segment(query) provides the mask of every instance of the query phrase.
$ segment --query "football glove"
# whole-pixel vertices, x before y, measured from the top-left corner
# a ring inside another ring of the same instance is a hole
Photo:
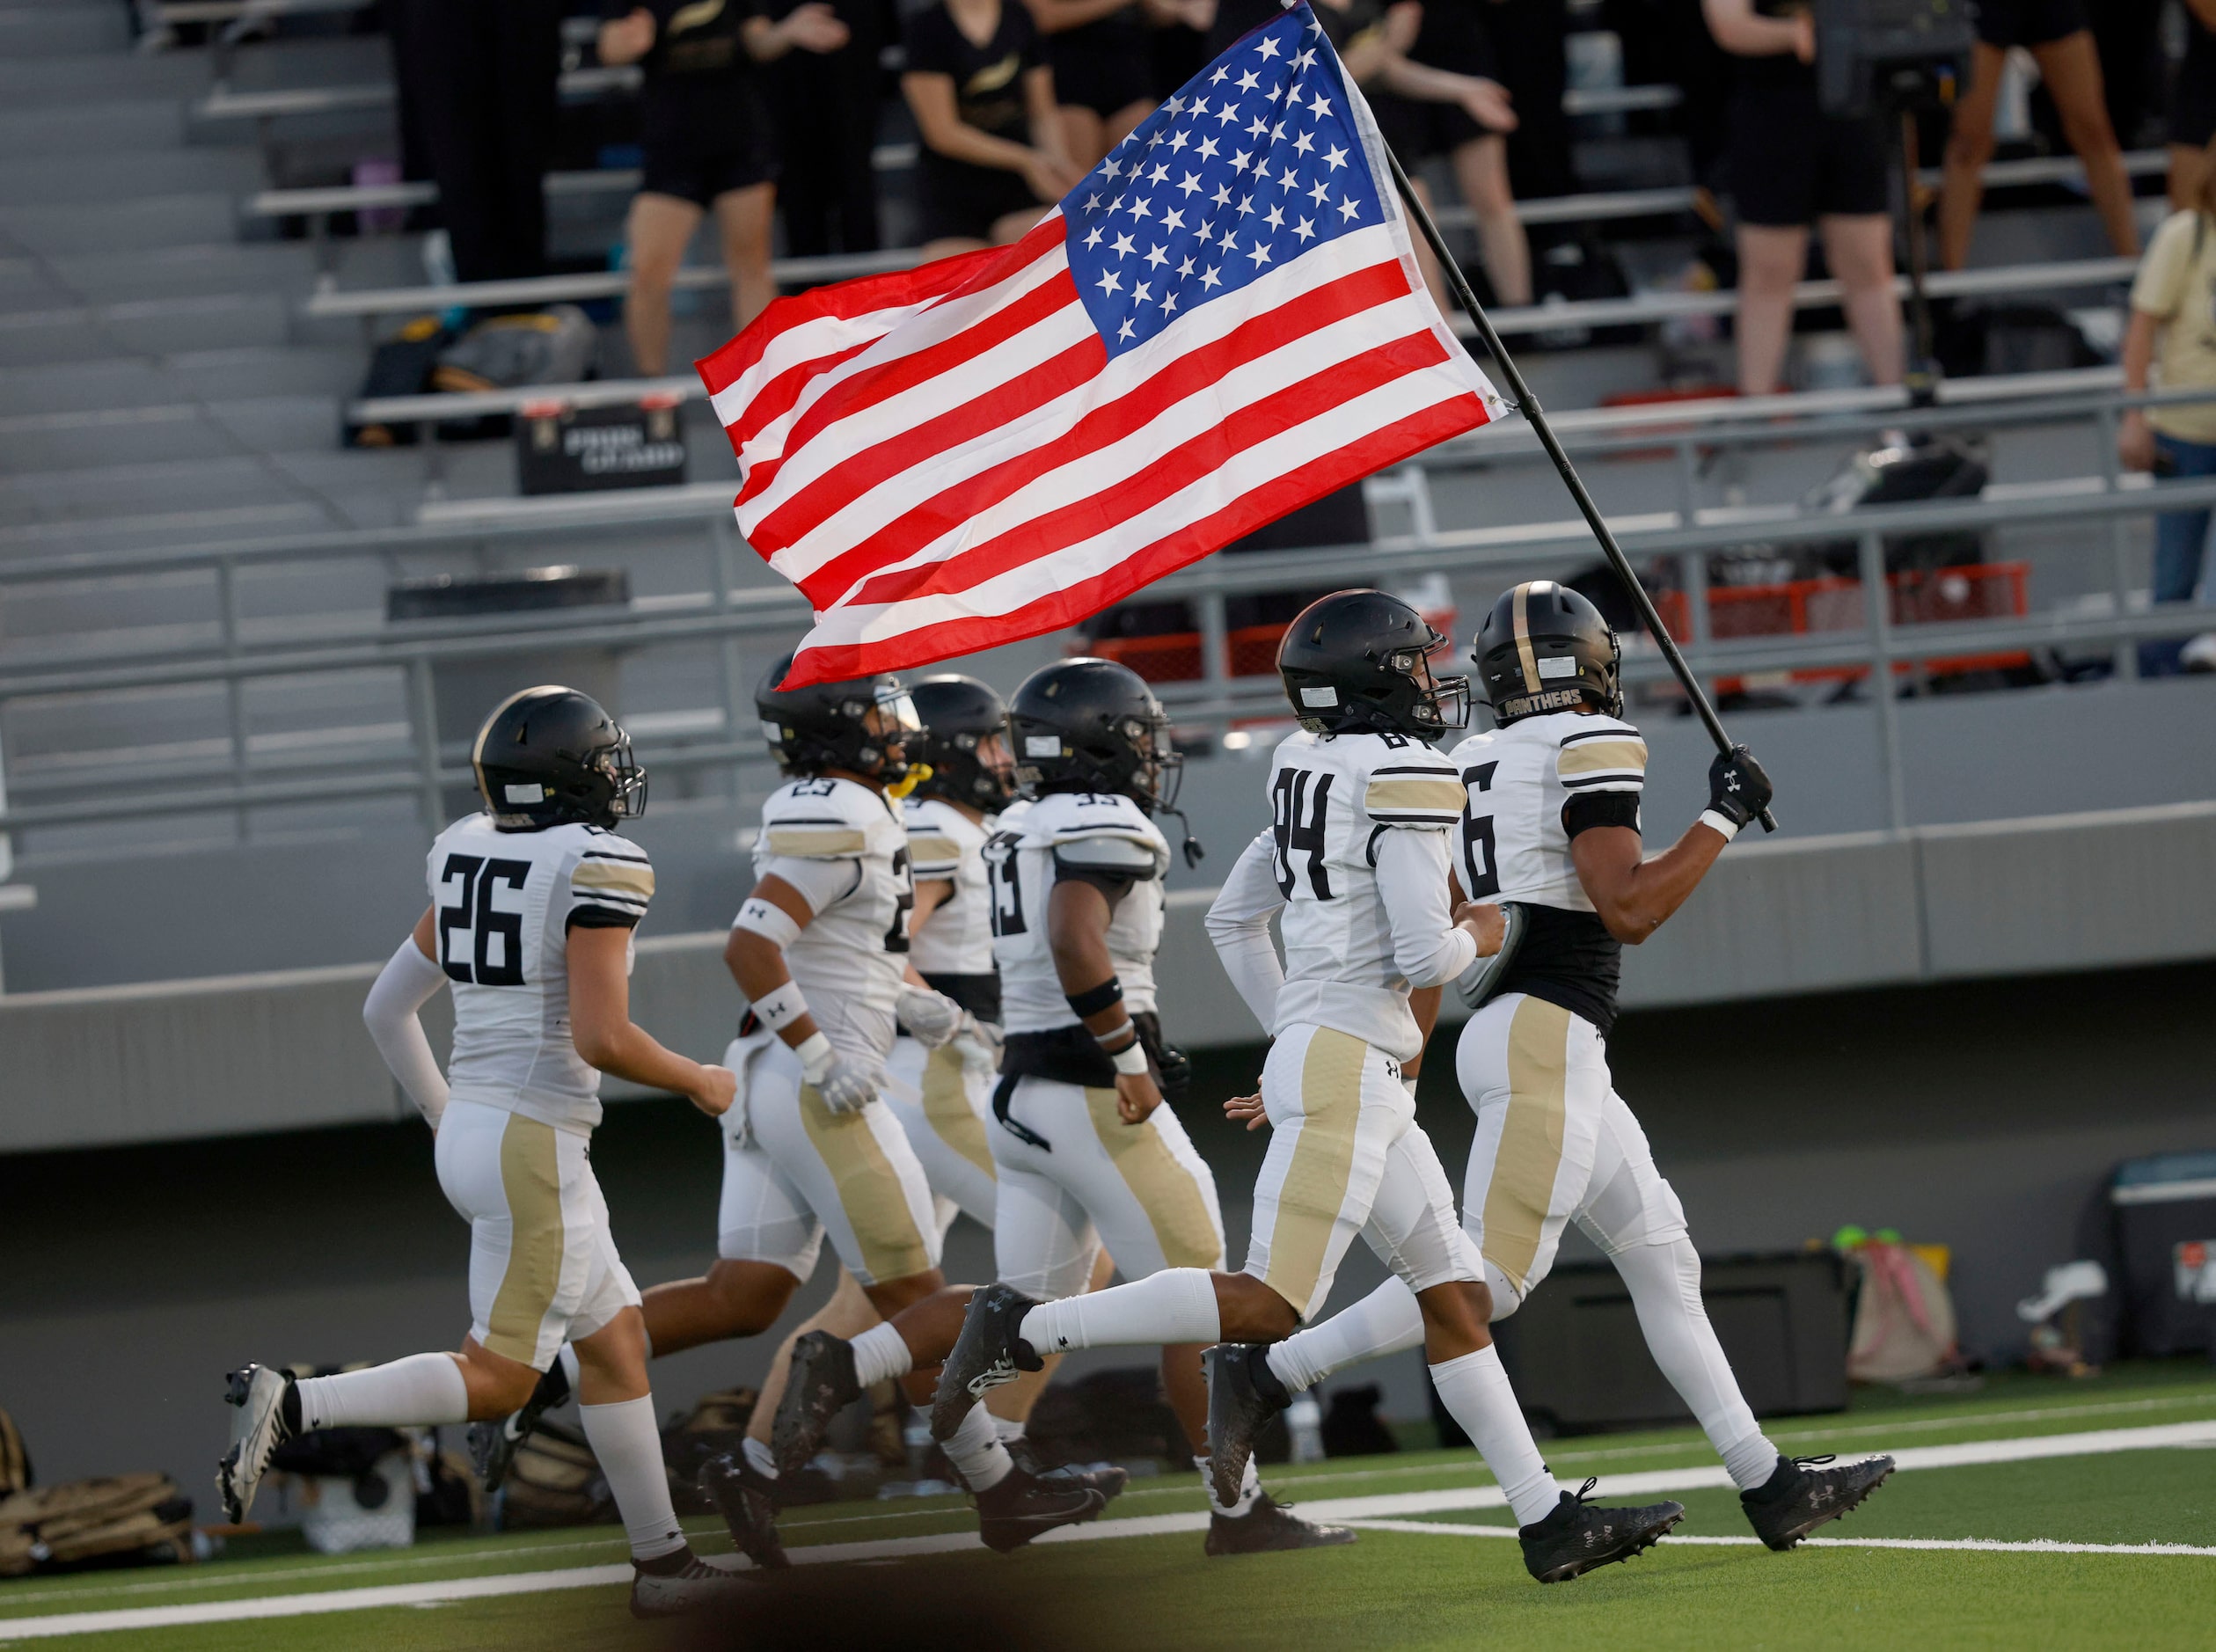
[[[955,1050],[972,1064],[988,1071],[998,1071],[1005,1042],[1002,1032],[998,1027],[965,1012],[953,1041]]]
[[[1773,800],[1773,786],[1766,772],[1744,745],[1735,745],[1729,754],[1718,754],[1712,763],[1709,776],[1710,793],[1708,808],[1739,829],[1760,815]]]
[[[809,1038],[796,1053],[801,1057],[805,1081],[816,1089],[827,1107],[836,1115],[861,1110],[878,1098],[877,1078],[852,1059],[836,1051],[820,1032]]]
[[[928,989],[903,985],[896,1005],[896,1019],[900,1027],[929,1049],[937,1049],[953,1039],[960,1030],[964,1013],[951,998]]]

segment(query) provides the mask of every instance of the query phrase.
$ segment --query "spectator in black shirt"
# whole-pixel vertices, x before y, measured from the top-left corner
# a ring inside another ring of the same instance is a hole
[[[1046,59],[1051,69],[1064,147],[1074,166],[1090,171],[1153,110],[1147,27],[1137,0],[1025,0],[1044,41]]]
[[[735,325],[743,328],[774,296],[769,256],[779,157],[751,64],[773,61],[795,48],[825,53],[845,44],[847,30],[820,0],[801,5],[774,23],[760,12],[760,0],[651,0],[602,24],[597,48],[603,64],[642,63],[645,77],[641,104],[644,172],[626,229],[632,268],[625,318],[636,370],[650,377],[666,371],[671,286],[691,236],[712,209],[720,230]]]
[[[882,0],[829,0],[834,12],[848,31],[848,43],[836,51],[789,55],[764,77],[782,150],[778,203],[789,254],[798,258],[875,251],[881,244],[873,155],[888,77],[881,60],[889,39],[896,38],[890,6]],[[792,11],[797,0],[768,0],[773,18]]]
[[[919,160],[925,258],[935,258],[1018,238],[1084,175],[1068,157],[1056,106],[1053,80],[1035,25],[1021,0],[942,0],[908,19],[903,91],[916,119],[925,148]]]

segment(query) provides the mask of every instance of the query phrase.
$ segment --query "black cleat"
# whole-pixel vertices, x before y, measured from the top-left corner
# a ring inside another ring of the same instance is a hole
[[[631,1614],[640,1619],[673,1619],[727,1611],[742,1604],[751,1586],[727,1566],[687,1554],[684,1566],[669,1572],[650,1571],[635,1564],[629,1602]]]
[[[1010,1553],[1054,1528],[1093,1521],[1123,1488],[1128,1476],[1119,1467],[1087,1472],[1063,1469],[1035,1475],[1016,1467],[990,1489],[976,1495],[981,1537],[987,1546],[999,1553]]]
[[[1290,1506],[1278,1504],[1264,1492],[1246,1515],[1234,1517],[1219,1512],[1213,1513],[1203,1548],[1210,1557],[1342,1546],[1355,1543],[1357,1535],[1352,1528],[1314,1523],[1294,1515]]]
[[[851,1341],[820,1329],[797,1339],[790,1360],[787,1382],[772,1424],[772,1450],[780,1475],[796,1473],[815,1458],[835,1416],[861,1394]]]
[[[1209,1392],[1208,1434],[1211,1481],[1217,1502],[1228,1505],[1236,1502],[1257,1437],[1271,1419],[1290,1405],[1291,1397],[1266,1363],[1267,1345],[1225,1343],[1209,1348],[1203,1356]]]
[[[472,1461],[486,1493],[496,1492],[504,1481],[516,1451],[529,1437],[544,1414],[568,1401],[572,1387],[559,1360],[541,1378],[528,1402],[518,1410],[501,1419],[470,1423],[465,1438]]]
[[[1781,1552],[1793,1548],[1814,1530],[1856,1508],[1895,1471],[1891,1457],[1881,1456],[1842,1466],[1825,1467],[1835,1460],[1831,1455],[1789,1458],[1781,1455],[1776,1470],[1762,1487],[1741,1494],[1742,1505],[1756,1533],[1769,1548]]]
[[[218,1488],[227,1519],[235,1525],[245,1523],[274,1449],[294,1436],[299,1412],[291,1372],[258,1364],[250,1364],[228,1375],[226,1402],[236,1408],[230,1445],[218,1467]]]
[[[952,1437],[972,1407],[991,1389],[1013,1381],[1019,1373],[1043,1369],[1041,1357],[1018,1333],[1024,1315],[1038,1303],[1006,1285],[998,1283],[980,1288],[971,1297],[957,1342],[943,1364],[932,1409],[931,1432],[941,1443]]]
[[[1627,1561],[1654,1544],[1684,1518],[1684,1506],[1672,1501],[1640,1508],[1595,1507],[1585,1501],[1597,1480],[1589,1478],[1577,1494],[1562,1493],[1556,1509],[1540,1521],[1521,1527],[1518,1533],[1527,1569],[1542,1584],[1570,1580],[1606,1564]]]
[[[776,1482],[747,1463],[742,1453],[722,1453],[704,1463],[695,1478],[698,1489],[721,1512],[736,1548],[758,1566],[766,1569],[781,1569],[791,1566],[777,1530]]]

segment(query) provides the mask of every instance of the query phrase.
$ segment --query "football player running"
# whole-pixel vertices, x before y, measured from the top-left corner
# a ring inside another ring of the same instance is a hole
[[[1163,1096],[1181,1087],[1185,1058],[1160,1041],[1152,967],[1160,936],[1169,845],[1152,815],[1173,809],[1179,766],[1162,707],[1136,674],[1112,662],[1077,658],[1041,669],[1018,689],[1009,720],[1028,798],[1004,815],[986,852],[1007,1038],[988,1135],[998,1172],[997,1284],[974,1294],[950,1290],[886,1327],[885,1367],[925,1369],[945,1357],[980,1306],[1047,1300],[1065,1307],[1084,1292],[1102,1242],[1132,1284],[1101,1294],[1105,1298],[1166,1279],[1200,1278],[1223,1263],[1223,1232],[1213,1181]],[[1266,1497],[1251,1474],[1222,1488],[1206,1474],[1206,1394],[1197,1337],[1126,1317],[1124,1343],[1163,1343],[1163,1383],[1210,1490],[1211,1554],[1349,1541],[1352,1533],[1304,1522]],[[993,1384],[940,1385],[932,1429],[971,1483],[1007,1471],[980,1397],[1020,1374],[1013,1364]],[[1046,1362],[1027,1352],[1021,1371],[1038,1371]]]
[[[998,693],[977,678],[947,673],[915,682],[910,693],[922,727],[909,756],[925,777],[903,800],[915,904],[910,917],[911,979],[951,998],[966,1013],[962,1032],[935,1049],[906,1033],[896,1040],[888,1067],[887,1100],[906,1131],[936,1200],[942,1236],[957,1209],[989,1229],[994,1224],[995,1174],[986,1135],[991,1092],[998,1058],[1001,1011],[983,849],[1014,792],[1005,706]],[[776,1459],[782,1472],[795,1472],[812,1454],[832,1415],[859,1395],[850,1340],[881,1321],[867,1297],[844,1269],[832,1300],[786,1340],[766,1376],[747,1432],[767,1447],[791,1372],[802,1374],[783,1435],[791,1455]],[[1040,1372],[993,1395],[996,1429],[1006,1444],[1017,1443],[1047,1373]]]
[[[703,1610],[736,1598],[737,1578],[693,1556],[674,1514],[647,1374],[640,1297],[618,1254],[589,1156],[602,1073],[687,1097],[712,1117],[727,1112],[735,1093],[732,1072],[673,1055],[629,1020],[628,979],[634,934],[655,888],[647,854],[613,829],[643,812],[647,783],[621,728],[589,697],[551,685],[512,696],[483,725],[472,759],[486,808],[442,832],[428,859],[431,904],[372,987],[363,1017],[389,1067],[434,1128],[440,1186],[472,1228],[469,1283],[472,1323],[459,1354],[424,1353],[365,1370],[304,1379],[254,1364],[231,1374],[232,1437],[217,1477],[228,1518],[245,1520],[275,1447],[304,1431],[338,1427],[428,1427],[505,1416],[523,1404],[565,1344],[574,1349],[581,1424],[625,1527],[633,1562],[630,1609],[642,1618]],[[455,1032],[449,1074],[442,1076],[416,1012],[444,985],[455,994]]]
[[[1628,1290],[1649,1351],[1724,1461],[1757,1535],[1780,1551],[1857,1506],[1893,1472],[1889,1456],[1832,1467],[1830,1457],[1786,1458],[1765,1436],[1743,1398],[1702,1305],[1700,1266],[1677,1195],[1657,1169],[1642,1128],[1613,1086],[1604,1043],[1615,1020],[1621,946],[1642,942],[1684,903],[1734,836],[1768,806],[1772,784],[1743,745],[1711,763],[1708,807],[1670,850],[1644,859],[1639,812],[1648,751],[1635,727],[1622,719],[1619,640],[1596,608],[1577,592],[1545,580],[1516,586],[1496,602],[1472,648],[1496,727],[1464,741],[1450,757],[1463,796],[1454,894],[1502,904],[1507,939],[1488,969],[1467,982],[1476,1011],[1458,1042],[1457,1075],[1478,1122],[1464,1193],[1464,1225],[1482,1255],[1495,1319],[1510,1315],[1551,1269],[1564,1224],[1572,1220],[1609,1256]],[[1392,1279],[1358,1305],[1282,1344],[1252,1366],[1244,1404],[1260,1415],[1353,1362],[1415,1346],[1425,1328],[1416,1299]]]

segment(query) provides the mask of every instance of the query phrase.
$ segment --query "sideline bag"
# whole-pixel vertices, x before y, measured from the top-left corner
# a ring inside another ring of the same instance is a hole
[[[27,1488],[34,1483],[34,1475],[22,1436],[12,1419],[4,1409],[0,1409],[0,1499]]]
[[[193,1560],[191,1529],[192,1505],[166,1474],[151,1472],[65,1483],[40,1489],[19,1491],[0,1502],[0,1576],[99,1567],[183,1563]]]
[[[1847,1367],[1850,1379],[1860,1382],[1899,1382],[1939,1375],[1959,1366],[1956,1316],[1949,1294],[1929,1263],[1907,1245],[1871,1238],[1847,1253],[1850,1264],[1859,1267],[1861,1276],[1855,1298]]]
[[[498,1496],[501,1508],[500,1524],[504,1529],[557,1527],[605,1523],[614,1518],[614,1504],[608,1485],[581,1430],[543,1420],[516,1452]]]
[[[705,1395],[688,1414],[673,1420],[661,1433],[662,1448],[674,1504],[680,1514],[713,1513],[715,1506],[698,1491],[696,1480],[702,1466],[718,1456],[742,1451],[747,1427],[758,1397],[753,1389],[740,1388]]]

